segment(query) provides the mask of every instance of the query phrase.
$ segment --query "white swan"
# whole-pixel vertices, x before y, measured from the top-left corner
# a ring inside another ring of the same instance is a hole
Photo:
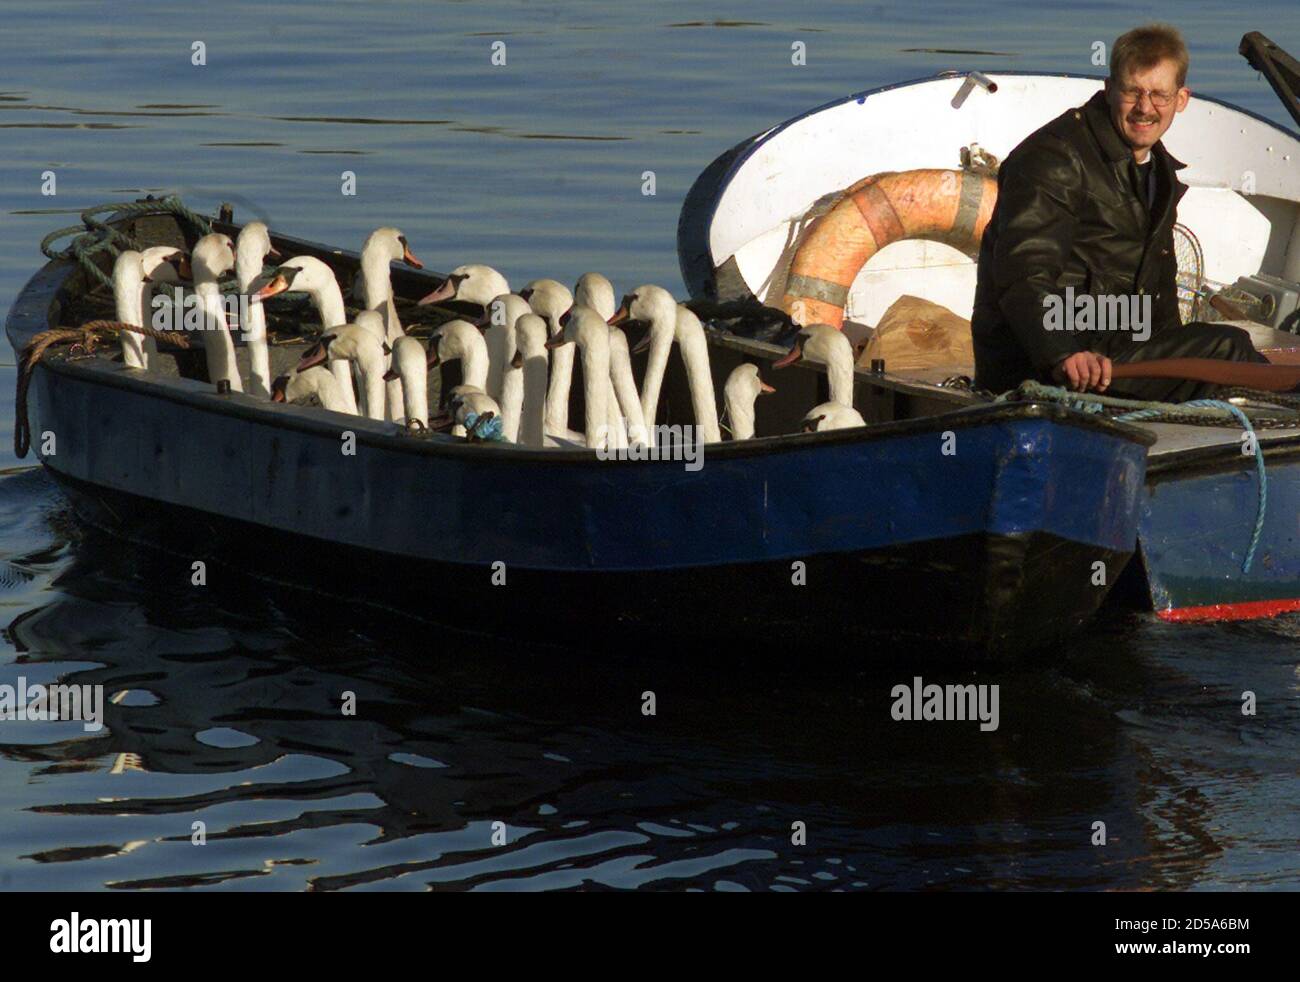
[[[760,376],[758,366],[752,363],[741,363],[731,372],[724,386],[724,397],[733,440],[746,440],[754,437],[755,403],[760,394],[775,392],[774,388],[763,381]]]
[[[630,321],[646,325],[647,332],[631,353],[637,353],[649,349],[646,368],[641,387],[640,398],[644,425],[652,431],[656,421],[658,404],[667,363],[676,332],[677,316],[677,303],[668,291],[652,284],[645,284],[625,296],[619,309],[609,321],[614,327]]]
[[[233,391],[242,393],[243,387],[238,371],[233,341],[226,320],[218,280],[233,269],[236,261],[234,242],[228,236],[220,233],[211,233],[202,237],[195,245],[191,259],[196,293],[203,319],[202,332],[208,375],[214,386],[225,380]]]
[[[312,256],[295,256],[281,264],[268,284],[254,294],[253,302],[261,302],[268,298],[290,290],[306,292],[317,309],[323,330],[327,333],[348,321],[341,291],[330,266]],[[339,383],[340,393],[351,414],[358,414],[358,405],[354,392],[350,362],[344,357],[332,359],[328,367]]]
[[[855,409],[835,401],[831,401],[817,405],[805,415],[801,424],[801,432],[821,432],[843,428],[866,426],[864,419]]]
[[[805,359],[827,365],[830,400],[852,408],[853,401],[854,353],[852,343],[843,332],[830,325],[818,323],[801,327],[791,351],[771,365],[775,369],[781,369]]]
[[[639,399],[631,369],[629,351],[625,335],[615,326],[610,326],[610,349],[611,371],[610,390],[607,397],[607,412],[611,435],[611,447],[622,448],[628,446],[630,440],[633,444],[646,445],[647,440]],[[589,307],[608,322],[615,314],[617,305],[613,285],[601,273],[589,272],[580,276],[573,290],[574,304]]]
[[[133,250],[123,250],[114,262],[112,277],[116,319],[120,322],[143,327],[143,311],[142,294],[145,284],[140,252]],[[149,354],[145,348],[143,336],[132,332],[122,331],[120,337],[124,365],[129,368],[143,370],[149,367]]]
[[[241,307],[242,327],[250,364],[249,394],[265,398],[269,396],[271,380],[266,331],[265,309],[258,303],[245,302]],[[279,252],[272,245],[266,225],[259,221],[251,221],[244,226],[236,240],[236,258],[235,269],[239,293],[244,297],[250,296],[254,282],[262,276],[265,260],[268,255],[279,257]]]
[[[383,420],[385,415],[384,394],[384,358],[382,342],[376,337],[372,327],[349,323],[331,329],[321,337],[320,341],[306,352],[299,361],[296,372],[301,373],[316,365],[340,360],[355,363],[359,369],[366,397],[368,419]],[[367,315],[380,318],[376,311],[362,311],[357,318]]]
[[[391,263],[399,261],[415,269],[422,269],[423,265],[410,250],[408,242],[401,230],[393,227],[380,227],[370,234],[364,244],[361,253],[359,283],[361,304],[366,309],[379,311],[383,319],[384,340],[391,348],[396,339],[404,335],[393,299],[391,280]],[[386,385],[386,415],[391,420],[400,419],[404,412],[401,379],[392,379]]]
[[[524,394],[523,368],[512,365],[517,350],[516,325],[520,317],[530,313],[529,303],[517,294],[504,294],[493,299],[488,306],[488,316],[483,335],[489,358],[489,365],[485,392],[499,402],[503,421],[503,436],[512,443],[517,441]]]
[[[554,352],[574,343],[582,356],[585,422],[585,443],[588,449],[602,449],[608,446],[607,404],[609,389],[609,331],[605,320],[589,307],[574,305],[564,317],[561,332],[549,337],[545,345]]]
[[[116,320],[140,327],[148,323],[152,326],[151,301],[153,283],[176,283],[180,278],[178,267],[188,272],[188,258],[183,250],[168,246],[154,246],[141,251],[127,250],[120,253],[114,265],[112,277]],[[157,352],[155,339],[133,332],[121,332],[120,337],[124,365],[129,368],[146,369],[153,367]]]
[[[324,409],[342,413],[348,412],[341,397],[338,382],[329,370],[321,366],[314,366],[300,372],[279,376],[271,382],[270,400],[274,402],[295,404],[306,403],[314,396]]]
[[[384,377],[387,382],[400,377],[403,400],[403,412],[399,421],[410,428],[414,423],[424,430],[429,427],[427,389],[428,355],[423,345],[415,338],[403,334],[393,342],[391,348],[391,367]]]
[[[569,430],[568,417],[575,349],[566,345],[552,348],[550,382],[546,403],[546,432],[566,439],[582,439],[581,435]],[[547,320],[550,338],[554,338],[562,332],[561,318],[573,305],[573,296],[563,284],[551,279],[539,279],[528,283],[520,293],[529,303],[533,311]]]
[[[516,442],[526,446],[539,448],[548,445],[545,433],[545,407],[548,378],[549,351],[546,345],[549,334],[548,324],[541,316],[533,313],[525,313],[515,323],[516,354],[513,361],[522,375],[522,402],[519,419],[515,421],[518,437]],[[503,415],[507,412],[503,406]]]
[[[478,328],[469,322],[457,319],[438,326],[430,336],[427,367],[433,368],[444,362],[458,359],[462,360],[462,383],[484,391],[488,368],[488,356],[486,344]],[[462,427],[458,426],[452,429],[453,435],[461,436],[465,435]]]
[[[700,429],[703,443],[715,443],[721,441],[715,392],[710,369],[708,347],[703,325],[695,314],[683,305],[679,305],[676,324],[675,336],[686,369],[696,424]]]

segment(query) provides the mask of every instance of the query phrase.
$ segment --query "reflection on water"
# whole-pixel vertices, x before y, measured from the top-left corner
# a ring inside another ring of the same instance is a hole
[[[842,653],[795,649],[759,664],[713,648],[634,657],[614,638],[586,649],[526,648],[241,581],[197,591],[170,581],[149,556],[81,531],[39,470],[0,472],[0,684],[58,680],[105,685],[107,727],[95,735],[70,722],[0,724],[0,888],[418,889],[597,888],[801,890],[1020,887],[1298,887],[1295,857],[1298,750],[1296,619],[1234,627],[1174,627],[1123,617],[1098,625],[1058,669],[977,677],[1001,685],[1001,729],[893,722],[889,689],[911,672],[846,672]],[[110,199],[177,190],[196,209],[233,201],[238,219],[258,218],[305,238],[356,248],[376,225],[398,223],[433,269],[486,260],[518,282],[602,270],[620,291],[651,281],[681,292],[673,240],[678,208],[692,180],[722,149],[799,111],[864,88],[956,68],[1092,72],[1091,45],[1132,27],[1132,9],[1084,2],[1070,14],[1011,1],[792,8],[763,0],[706,18],[684,0],[647,7],[508,3],[268,4],[235,0],[218,6],[112,5],[112,18],[76,0],[13,0],[0,47],[11,81],[0,95],[0,127],[11,131],[0,166],[0,310],[39,264],[39,238],[82,208]],[[1176,11],[1193,49],[1192,86],[1281,122],[1289,117],[1235,49],[1243,27],[1230,7],[1194,0]],[[1259,27],[1295,53],[1285,0],[1254,3]],[[0,431],[12,426],[12,353],[0,364]],[[357,197],[339,195],[343,168],[357,173]],[[1258,694],[1258,716],[1241,716],[1242,691]],[[57,172],[58,196],[40,195],[44,170]],[[794,40],[807,43],[807,65],[790,64]],[[191,65],[191,44],[207,44],[207,65]],[[1109,844],[1092,846],[1093,822],[1105,822]],[[641,715],[643,692],[656,693],[657,715]],[[507,43],[507,65],[490,63],[494,42]],[[645,171],[655,172],[657,195],[642,195]]]
[[[799,667],[818,653],[792,651],[788,662],[755,666],[702,649],[663,659],[624,656],[616,649],[525,649],[368,609],[346,608],[249,580],[200,591],[154,574],[150,557],[76,528],[38,471],[0,480],[0,509],[39,548],[10,562],[4,590],[14,657],[0,678],[102,684],[108,697],[103,734],[87,734],[69,722],[1,727],[0,868],[6,887],[134,889],[229,884],[242,888],[376,889],[665,888],[800,890],[885,888],[1295,886],[1296,661],[1277,642],[1294,624],[1178,632],[1147,623],[1110,622],[1058,670],[979,675],[1001,685],[1001,727],[982,735],[975,724],[894,722],[889,691],[903,673],[836,673]],[[1240,689],[1258,693],[1259,717],[1240,716]],[[1094,821],[1106,822],[1108,845],[1090,845]],[[656,716],[641,715],[643,692],[655,692]],[[806,823],[807,845],[791,844],[795,822]],[[205,823],[206,845],[192,844],[195,821]],[[356,715],[340,709],[351,692]]]

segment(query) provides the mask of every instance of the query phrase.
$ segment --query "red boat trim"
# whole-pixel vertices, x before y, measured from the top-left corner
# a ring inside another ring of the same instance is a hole
[[[1157,611],[1157,616],[1163,620],[1173,622],[1221,621],[1256,619],[1272,617],[1285,613],[1300,610],[1300,598],[1293,598],[1221,604],[1207,606],[1175,608]]]

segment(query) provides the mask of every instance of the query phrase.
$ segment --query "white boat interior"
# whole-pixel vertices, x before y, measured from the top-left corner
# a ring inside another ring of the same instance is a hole
[[[1068,109],[1082,105],[1103,85],[1100,77],[991,72],[982,77],[993,85],[976,84],[964,73],[949,73],[849,97],[770,129],[743,152],[720,189],[706,238],[714,270],[730,263],[756,298],[778,307],[785,289],[785,275],[807,225],[846,188],[874,173],[929,168],[961,168],[963,147],[1001,160],[1030,133]],[[1179,206],[1178,221],[1198,239],[1203,254],[1199,282],[1229,286],[1245,276],[1266,273],[1300,287],[1300,138],[1264,118],[1196,93],[1163,139],[1170,153],[1188,165],[1178,175],[1190,187]],[[890,305],[904,294],[934,302],[969,320],[977,275],[975,259],[942,242],[914,239],[890,243],[867,262],[849,288],[843,328],[855,341],[870,333]],[[1258,322],[1251,324],[1257,345],[1276,361],[1300,361],[1300,337]],[[927,382],[970,371],[970,365],[946,364],[908,373]],[[1226,319],[1212,314],[1195,319]]]

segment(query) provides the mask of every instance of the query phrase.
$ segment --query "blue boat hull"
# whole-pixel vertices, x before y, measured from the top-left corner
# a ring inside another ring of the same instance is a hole
[[[178,577],[196,560],[404,607],[474,627],[634,625],[682,635],[761,640],[824,638],[940,642],[1009,657],[1068,636],[1094,612],[1134,548],[1146,448],[1122,430],[1057,409],[1030,405],[992,407],[854,430],[709,446],[695,472],[680,462],[604,461],[584,451],[531,451],[406,437],[390,424],[218,395],[189,380],[151,379],[95,360],[36,370],[36,430],[57,433],[57,452],[42,461],[69,491],[86,521],[179,554]],[[356,454],[343,454],[344,433],[353,433]]]
[[[1139,530],[1140,551],[1152,605],[1160,618],[1173,621],[1228,620],[1266,617],[1300,609],[1300,529],[1296,517],[1300,512],[1300,447],[1264,448],[1267,488],[1264,521],[1248,572],[1243,565],[1254,534],[1261,493],[1254,462],[1234,447],[1210,451],[1197,458],[1178,460],[1174,466],[1153,470],[1142,506]]]

